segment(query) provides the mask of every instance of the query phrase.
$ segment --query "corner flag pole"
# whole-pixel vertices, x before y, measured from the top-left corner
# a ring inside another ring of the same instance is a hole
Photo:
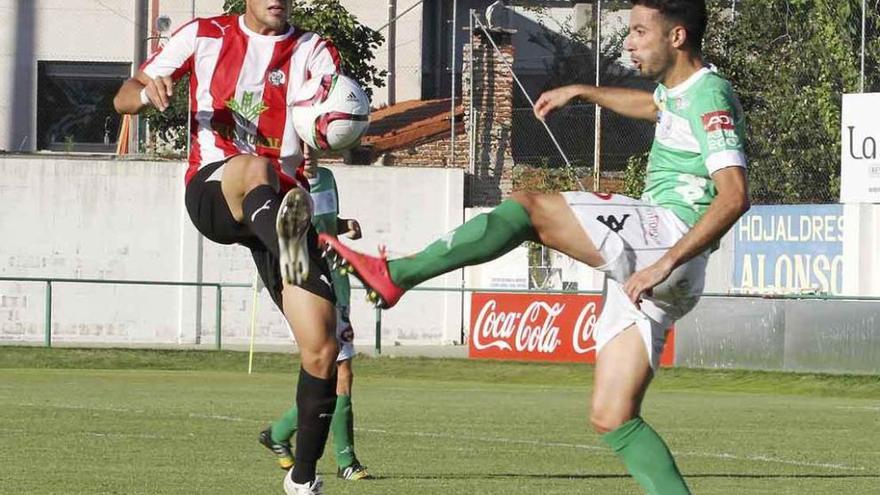
[[[250,340],[249,348],[248,369],[248,374],[252,374],[255,337],[256,317],[258,302],[258,295],[260,290],[259,283],[259,272],[255,271],[253,286],[252,308],[251,317]]]

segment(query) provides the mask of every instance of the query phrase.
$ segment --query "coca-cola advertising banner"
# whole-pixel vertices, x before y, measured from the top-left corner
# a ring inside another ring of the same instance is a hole
[[[469,340],[469,357],[491,359],[594,363],[596,358],[595,343],[593,336],[595,325],[601,310],[602,300],[600,295],[571,294],[473,293],[471,300],[471,332]],[[674,330],[670,329],[660,362],[661,366],[672,366],[674,359]]]

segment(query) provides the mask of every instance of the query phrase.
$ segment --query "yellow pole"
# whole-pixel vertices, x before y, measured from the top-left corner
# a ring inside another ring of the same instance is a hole
[[[252,311],[251,317],[250,342],[249,349],[248,370],[248,374],[252,374],[255,338],[256,316],[258,303],[259,285],[259,272],[255,271],[253,286]]]

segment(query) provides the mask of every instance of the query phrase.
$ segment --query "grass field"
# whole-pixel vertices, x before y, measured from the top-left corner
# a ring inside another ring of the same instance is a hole
[[[258,432],[293,399],[295,361],[287,355],[258,354],[255,375],[246,375],[246,354],[232,352],[89,350],[0,347],[0,494],[281,494],[281,471],[256,439]],[[337,481],[330,451],[320,465],[329,494],[505,494],[641,493],[612,454],[587,427],[587,400],[592,370],[587,366],[359,357],[356,361],[355,409],[357,454],[379,479],[357,483]],[[667,440],[695,494],[880,494],[880,378],[715,371],[664,370],[650,390],[643,414]]]

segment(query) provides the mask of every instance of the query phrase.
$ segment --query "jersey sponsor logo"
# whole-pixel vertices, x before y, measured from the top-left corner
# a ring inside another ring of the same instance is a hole
[[[358,100],[358,98],[356,94],[352,91],[353,92],[350,92],[346,98],[346,101],[350,101],[357,102]]]
[[[724,110],[711,112],[705,114],[701,117],[704,128],[707,133],[718,131],[731,130],[735,130],[735,126],[733,118],[729,112]]]
[[[286,76],[284,72],[280,69],[276,69],[269,72],[267,76],[267,82],[273,86],[277,86],[276,87],[284,85],[286,80]]]
[[[734,149],[741,149],[741,144],[740,140],[736,134],[721,131],[717,131],[707,135],[707,141],[708,151],[713,152]]]
[[[596,216],[597,220],[603,224],[611,230],[616,233],[620,232],[624,227],[625,222],[630,216],[630,214],[625,214],[620,220],[614,215],[609,215],[606,217],[602,215]]]
[[[281,150],[281,138],[275,137],[265,136],[261,134],[255,134],[247,131],[248,128],[244,125],[237,127],[233,124],[228,124],[220,122],[212,122],[213,130],[222,137],[229,141],[233,141],[237,139],[254,147],[259,146],[274,150]]]

